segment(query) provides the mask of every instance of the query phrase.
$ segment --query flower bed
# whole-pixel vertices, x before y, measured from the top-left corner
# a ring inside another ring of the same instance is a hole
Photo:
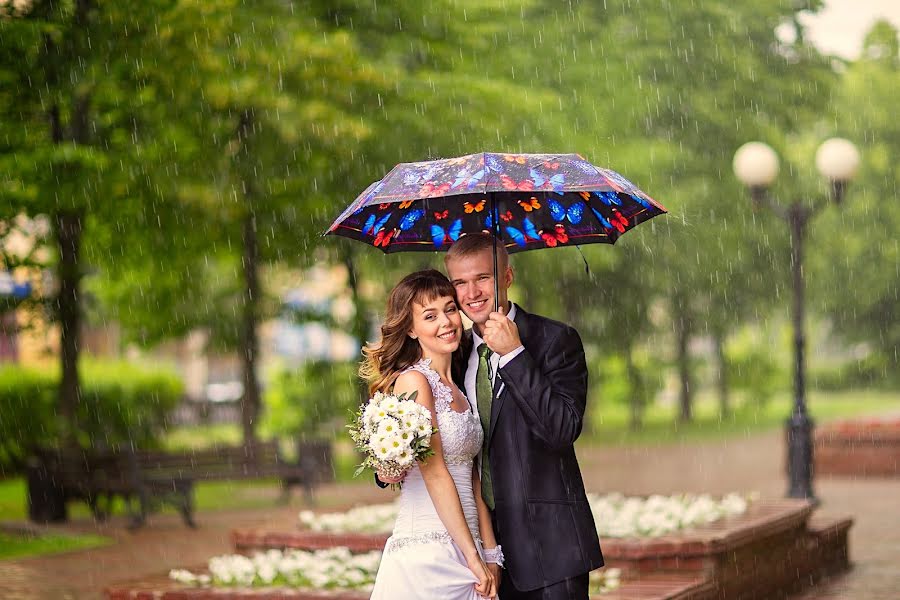
[[[348,548],[339,547],[325,550],[310,551],[271,549],[265,552],[258,552],[249,557],[239,554],[226,555],[210,558],[206,572],[197,573],[184,569],[172,569],[168,577],[175,582],[194,587],[255,588],[285,587],[302,590],[331,590],[343,592],[354,591],[367,594],[372,590],[382,553],[377,550],[354,555]],[[617,589],[621,586],[619,569],[608,569],[591,573],[591,592],[601,594]]]
[[[303,589],[333,589],[367,591],[371,589],[381,558],[381,552],[374,551],[354,555],[345,546],[323,550],[311,551],[269,549],[265,552],[258,552],[249,557],[239,554],[226,555],[210,558],[207,573],[196,573],[183,569],[172,570],[169,574],[170,579],[185,584],[205,586],[263,587],[284,586]]]
[[[817,475],[892,477],[900,476],[900,419],[867,419],[835,422],[816,429],[814,455]]]
[[[708,495],[680,495],[666,496],[654,495],[646,498],[625,496],[615,493],[602,496],[589,494],[588,498],[601,538],[657,537],[699,525],[706,525],[727,517],[743,514],[748,508],[748,498],[737,494],[729,494],[718,500]],[[393,526],[399,506],[396,502],[355,508],[347,512],[317,514],[310,511],[302,511],[299,516],[300,523],[304,528],[317,532],[343,533],[389,533]]]
[[[739,498],[729,496],[716,500],[703,496],[651,497],[637,500],[613,495],[591,498],[598,519],[609,511],[611,522],[619,524],[619,533],[633,532],[629,537],[604,537],[602,542],[607,568],[592,577],[592,594],[616,600],[711,600],[719,598],[781,598],[849,568],[848,535],[853,520],[845,517],[813,515],[813,504],[800,500],[754,501],[748,506]],[[302,529],[278,531],[252,530],[232,533],[236,550],[246,554],[213,558],[206,568],[126,582],[106,590],[108,600],[207,600],[212,597],[233,600],[367,600],[387,533],[340,533]],[[321,520],[305,518],[310,526],[338,528],[336,516]],[[378,519],[371,519],[365,527],[378,529]],[[333,547],[350,545],[354,550]]]

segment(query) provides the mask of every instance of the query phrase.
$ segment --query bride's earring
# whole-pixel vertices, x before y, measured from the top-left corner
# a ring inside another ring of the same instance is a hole
[[[409,333],[411,334],[408,334],[411,339],[416,340],[417,340],[417,336],[415,334]]]

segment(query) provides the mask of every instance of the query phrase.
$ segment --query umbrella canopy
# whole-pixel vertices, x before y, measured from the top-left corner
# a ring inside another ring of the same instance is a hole
[[[398,164],[381,180],[370,185],[335,221],[325,233],[344,236],[370,244],[385,252],[445,250],[463,234],[483,231],[494,234],[510,253],[535,249],[597,243],[613,243],[629,229],[667,210],[618,173],[593,165],[577,154],[514,154],[480,153],[450,159]]]

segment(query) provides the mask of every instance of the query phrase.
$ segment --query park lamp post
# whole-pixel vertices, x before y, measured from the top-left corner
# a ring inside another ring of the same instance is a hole
[[[787,444],[787,466],[789,481],[788,497],[816,500],[812,487],[812,468],[813,457],[812,434],[814,424],[808,413],[805,395],[805,347],[804,314],[803,248],[807,225],[812,217],[827,204],[827,198],[811,205],[799,199],[786,206],[777,202],[768,192],[779,171],[779,159],[772,147],[760,142],[749,142],[740,147],[734,155],[733,169],[738,179],[748,188],[755,207],[766,206],[787,222],[790,232],[793,303],[792,312],[795,361],[793,406],[791,415],[786,424]],[[830,182],[830,200],[840,206],[849,182],[856,174],[860,161],[859,152],[849,140],[833,138],[821,144],[816,153],[815,162],[817,171]]]

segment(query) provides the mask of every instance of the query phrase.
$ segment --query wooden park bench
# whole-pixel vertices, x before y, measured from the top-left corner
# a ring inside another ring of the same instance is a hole
[[[315,485],[331,479],[333,474],[328,443],[298,443],[298,460],[291,463],[282,457],[276,441],[255,444],[251,447],[225,447],[178,453],[149,450],[129,450],[78,451],[48,450],[37,453],[29,472],[29,495],[30,513],[33,520],[53,520],[54,513],[59,518],[59,504],[63,503],[62,518],[65,514],[64,503],[73,499],[87,502],[96,518],[100,520],[107,518],[116,497],[124,498],[130,514],[132,527],[141,527],[149,514],[165,504],[175,506],[188,526],[194,527],[193,487],[196,481],[232,480],[274,478],[281,480],[285,500],[294,486],[304,487],[308,500],[312,500]]]

